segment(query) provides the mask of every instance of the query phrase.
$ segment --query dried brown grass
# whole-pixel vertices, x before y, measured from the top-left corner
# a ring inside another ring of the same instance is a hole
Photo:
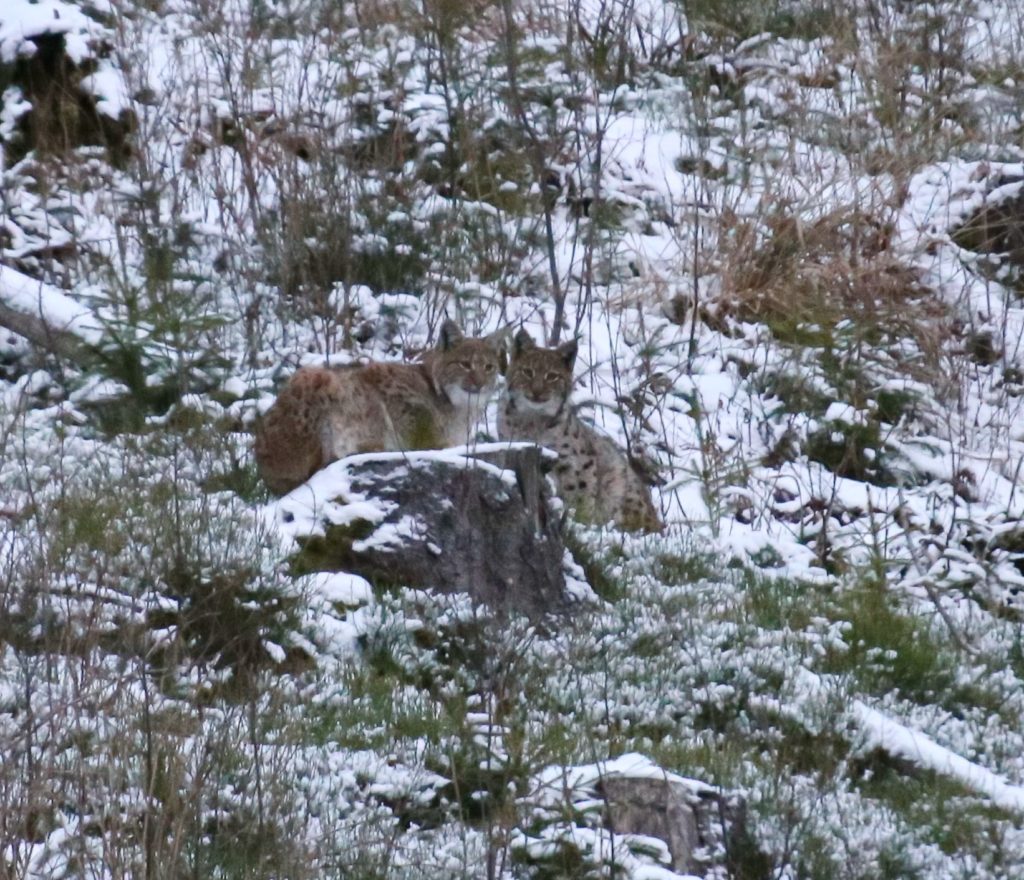
[[[722,292],[713,310],[718,318],[767,324],[781,340],[800,339],[803,331],[827,331],[846,320],[854,323],[866,337],[884,342],[910,338],[932,366],[938,362],[943,341],[953,324],[948,306],[921,282],[916,269],[901,261],[891,250],[892,225],[857,210],[841,208],[808,225],[789,215],[772,215],[758,222],[726,217],[721,241],[728,243],[720,253]]]

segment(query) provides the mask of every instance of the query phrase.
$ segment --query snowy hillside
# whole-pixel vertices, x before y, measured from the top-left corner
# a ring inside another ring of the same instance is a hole
[[[656,840],[611,832],[594,788],[611,768],[653,766],[742,798],[747,810],[745,845],[707,853],[707,876],[747,878],[1024,878],[1024,8],[1014,0],[914,3],[897,0],[634,0],[423,0],[4,0],[0,23],[0,877],[679,877]],[[474,334],[519,325],[551,343],[580,337],[575,402],[654,474],[665,534],[638,536],[574,525],[569,543],[587,583],[572,614],[556,623],[500,619],[444,592],[376,588],[354,572],[296,574],[295,546],[253,465],[251,428],[298,365],[410,359],[433,342],[446,315]]]

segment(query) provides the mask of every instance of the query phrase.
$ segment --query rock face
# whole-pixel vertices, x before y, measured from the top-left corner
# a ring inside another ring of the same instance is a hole
[[[586,765],[547,767],[532,779],[525,800],[535,824],[517,843],[520,861],[555,872],[568,863],[565,858],[575,850],[575,862],[595,866],[594,875],[729,878],[733,880],[768,880],[773,863],[758,847],[748,826],[745,801],[738,793],[726,791],[703,782],[666,771],[643,754],[628,753],[609,760]]]
[[[607,805],[608,823],[616,834],[637,834],[659,839],[667,845],[671,858],[671,867],[674,871],[687,874],[696,873],[700,867],[694,855],[701,844],[693,800],[698,796],[691,796],[692,789],[679,782],[653,778],[619,777],[606,778],[600,788]]]
[[[1024,194],[1019,193],[1014,196],[999,198],[1000,192],[1016,192],[1015,185],[1022,183],[1019,176],[1009,177],[1001,175],[993,179],[987,201],[951,232],[954,242],[965,249],[981,254],[998,254],[1018,268],[1024,267]]]
[[[747,868],[743,875],[757,875],[749,870],[749,844],[746,827],[745,804],[739,796],[732,796],[699,782],[665,774],[660,776],[610,775],[601,780],[597,788],[605,799],[609,827],[617,834],[633,834],[656,838],[666,844],[671,858],[670,867],[676,873],[704,876],[713,866],[742,861]]]
[[[89,53],[93,56],[75,60],[82,50],[69,51],[61,20],[55,18],[53,32],[38,32],[27,37],[22,48],[12,61],[0,64],[0,81],[20,89],[29,110],[17,117],[14,137],[8,147],[7,163],[12,164],[32,150],[52,154],[60,154],[83,145],[98,145],[106,148],[109,160],[116,165],[126,162],[130,152],[129,137],[136,121],[125,111],[117,119],[99,109],[99,95],[91,93],[85,84],[98,69],[98,58],[113,51],[109,46],[90,46]]]
[[[472,455],[456,451],[368,454],[349,457],[330,466],[278,503],[279,517],[301,547],[293,562],[297,572],[340,570],[358,573],[375,584],[430,588],[444,593],[463,592],[497,610],[512,609],[535,617],[567,607],[560,515],[543,474],[549,463],[542,450],[531,444],[492,444],[475,449]]]

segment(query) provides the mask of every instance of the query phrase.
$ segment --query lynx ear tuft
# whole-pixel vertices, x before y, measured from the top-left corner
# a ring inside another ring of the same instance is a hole
[[[513,355],[517,356],[526,351],[537,348],[536,344],[528,332],[524,328],[520,328],[514,338]]]
[[[510,340],[512,333],[511,327],[506,326],[491,333],[483,339],[497,352],[506,356],[510,346]]]
[[[464,339],[464,334],[457,324],[452,319],[446,319],[440,329],[438,348],[443,351],[448,350]]]
[[[578,352],[578,339],[574,339],[562,344],[557,348],[557,352],[561,355],[566,365],[570,370],[573,368]]]

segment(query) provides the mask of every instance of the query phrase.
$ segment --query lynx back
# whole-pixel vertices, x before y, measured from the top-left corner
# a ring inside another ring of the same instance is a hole
[[[332,461],[354,453],[438,448],[467,443],[474,439],[476,425],[497,385],[500,363],[501,333],[485,338],[466,338],[453,322],[447,321],[442,327],[438,346],[415,364],[373,362],[365,365],[335,368],[306,367],[295,372],[256,429],[255,454],[259,471],[270,489],[280,495],[291,490]]]

